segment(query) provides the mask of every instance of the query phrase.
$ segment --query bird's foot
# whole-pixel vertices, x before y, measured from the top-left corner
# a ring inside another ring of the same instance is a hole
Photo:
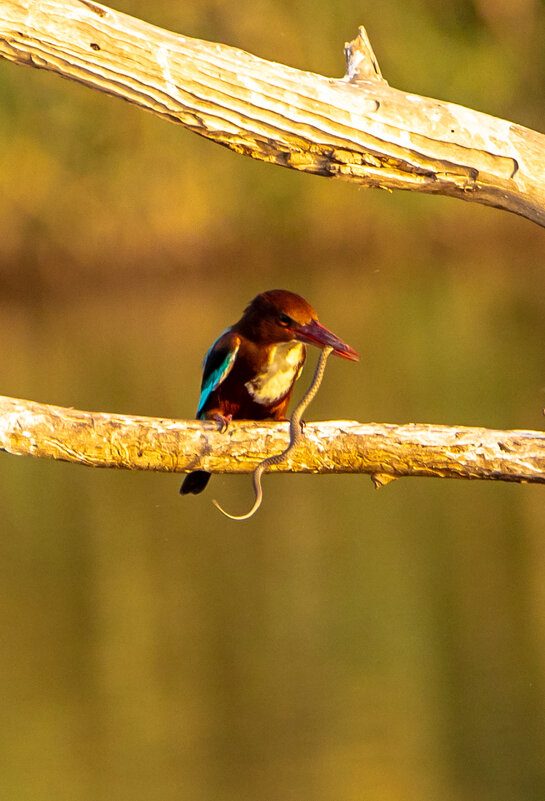
[[[232,419],[232,414],[225,415],[225,416],[219,413],[214,413],[210,418],[216,425],[219,432],[224,434],[228,427],[228,425]]]

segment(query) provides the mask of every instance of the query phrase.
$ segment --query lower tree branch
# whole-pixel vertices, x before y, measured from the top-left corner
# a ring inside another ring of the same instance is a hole
[[[0,396],[0,449],[12,454],[56,459],[94,467],[177,472],[205,469],[215,473],[250,473],[265,456],[280,452],[287,447],[289,439],[288,424],[242,421],[230,424],[225,433],[220,433],[212,423],[88,412]],[[270,471],[317,473],[369,473],[377,487],[400,476],[425,476],[451,478],[486,479],[525,483],[545,483],[545,432],[518,430],[504,431],[479,428],[415,424],[404,425],[365,423],[353,421],[327,421],[306,424],[302,443],[283,464],[271,465]]]

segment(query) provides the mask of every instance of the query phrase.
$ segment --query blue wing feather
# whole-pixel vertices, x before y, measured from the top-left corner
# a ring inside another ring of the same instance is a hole
[[[240,346],[240,340],[237,336],[229,337],[225,336],[230,332],[226,331],[214,342],[205,356],[200,398],[196,416],[200,418],[202,410],[211,394],[225,379],[232,367]],[[221,339],[225,339],[225,344],[221,343]]]

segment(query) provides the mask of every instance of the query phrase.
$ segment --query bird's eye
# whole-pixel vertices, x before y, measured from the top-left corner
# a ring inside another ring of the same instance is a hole
[[[278,318],[279,323],[283,326],[290,326],[293,322],[293,320],[287,315],[283,313],[281,313]]]

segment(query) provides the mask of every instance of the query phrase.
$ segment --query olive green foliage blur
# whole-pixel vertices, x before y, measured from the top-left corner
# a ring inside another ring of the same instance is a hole
[[[397,481],[376,493],[367,477],[265,476],[263,508],[250,522],[238,525],[221,517],[210,503],[213,496],[234,512],[249,507],[250,478],[215,477],[202,498],[179,498],[179,477],[100,471],[1,454],[2,526],[0,569],[1,796],[18,800],[240,801],[302,799],[317,801],[537,801],[545,796],[545,609],[543,596],[545,509],[543,488],[416,479]],[[81,408],[172,417],[193,417],[198,396],[201,358],[211,342],[257,292],[278,286],[302,293],[317,309],[322,321],[363,354],[358,365],[330,358],[324,384],[306,417],[542,429],[545,400],[545,233],[522,218],[457,200],[365,189],[252,162],[127,104],[38,70],[0,63],[0,326],[3,394]],[[387,0],[381,3],[194,0],[147,3],[127,0],[117,8],[180,33],[235,45],[268,59],[335,77],[344,74],[343,45],[365,23],[386,79],[397,88],[453,101],[545,132],[545,8],[541,0]]]

